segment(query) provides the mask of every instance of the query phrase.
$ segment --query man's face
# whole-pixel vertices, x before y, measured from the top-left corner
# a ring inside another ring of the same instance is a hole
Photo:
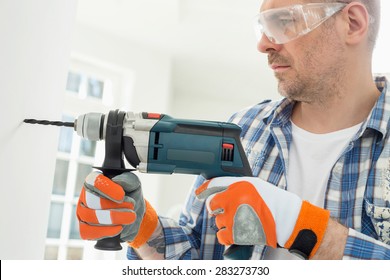
[[[332,96],[344,77],[346,72],[342,66],[344,60],[342,53],[343,47],[334,29],[335,21],[330,20],[324,23],[320,26],[307,34],[301,37],[284,44],[273,44],[264,34],[258,44],[259,51],[268,54],[268,62],[278,81],[278,87],[280,94],[293,100],[311,103],[323,103]],[[303,4],[307,3],[306,1],[282,0],[264,0],[261,9],[263,11],[276,8],[280,8],[296,4]]]

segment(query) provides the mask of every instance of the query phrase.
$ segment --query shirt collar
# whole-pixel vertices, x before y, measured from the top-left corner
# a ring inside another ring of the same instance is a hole
[[[383,139],[384,135],[386,135],[389,129],[390,121],[390,94],[388,84],[386,77],[383,76],[379,77],[375,77],[375,81],[378,89],[382,93],[372,109],[368,118],[363,127],[364,128],[369,128],[379,132],[381,137],[378,141]],[[363,128],[362,130],[361,134],[363,134],[364,130]]]
[[[381,135],[380,141],[389,129],[390,123],[390,92],[387,93],[388,89],[390,91],[386,77],[380,76],[382,77],[377,76],[375,80],[377,87],[381,92],[381,94],[370,113],[369,116],[362,126],[362,127],[357,136],[360,137],[364,132],[366,128],[369,128],[379,132]],[[283,126],[289,122],[292,112],[293,106],[296,102],[285,98],[278,101],[273,108],[268,113],[264,115],[263,120],[266,124],[271,124],[271,126]]]
[[[272,110],[271,110],[266,114],[264,115],[263,120],[266,124],[270,124],[273,126],[282,126],[287,123],[290,119],[292,112],[293,106],[295,103],[295,101],[292,101],[286,98],[279,100],[275,105]]]

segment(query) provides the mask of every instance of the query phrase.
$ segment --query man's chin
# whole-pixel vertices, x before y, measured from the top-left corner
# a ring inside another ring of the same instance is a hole
[[[300,101],[300,97],[302,92],[303,91],[299,89],[297,84],[288,83],[284,82],[279,82],[278,85],[278,91],[280,95],[294,101]]]

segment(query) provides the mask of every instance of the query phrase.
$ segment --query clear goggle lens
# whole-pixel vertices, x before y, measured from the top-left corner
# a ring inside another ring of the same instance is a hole
[[[283,44],[309,33],[347,5],[346,3],[311,3],[302,5],[301,4],[280,8],[267,10],[258,14],[255,19],[255,30],[258,41],[259,41],[264,33],[270,41],[276,44]]]

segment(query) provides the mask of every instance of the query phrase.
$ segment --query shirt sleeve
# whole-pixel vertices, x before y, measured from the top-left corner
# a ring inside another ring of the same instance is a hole
[[[349,260],[356,259],[375,259],[379,260],[384,259],[390,259],[390,246],[373,238],[366,235],[355,230],[350,228],[349,231],[346,245],[345,247],[343,259]]]
[[[165,241],[165,259],[170,260],[177,260],[182,259],[186,260],[205,259],[222,259],[224,247],[217,242],[215,229],[212,226],[213,223],[208,214],[203,201],[198,200],[195,196],[195,189],[199,187],[204,181],[203,177],[199,176],[186,199],[185,206],[178,221],[160,216],[159,220],[163,229]],[[128,260],[137,260],[141,258],[130,246],[127,253]]]
[[[191,255],[191,250],[192,248],[190,240],[189,242],[190,237],[186,233],[184,229],[177,222],[172,219],[161,217],[158,218],[163,229],[165,242],[165,259],[170,260],[186,259],[188,260],[192,259],[196,259],[196,250],[193,250]],[[138,260],[142,259],[133,248],[129,247],[127,254],[127,258],[130,260]]]

